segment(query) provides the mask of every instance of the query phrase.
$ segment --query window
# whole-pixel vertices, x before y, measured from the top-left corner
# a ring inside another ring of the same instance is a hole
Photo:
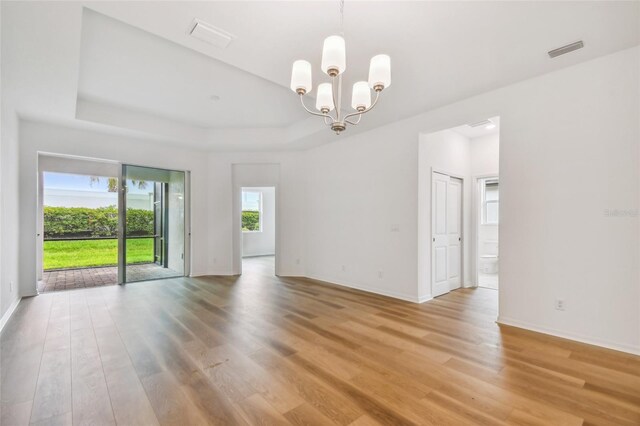
[[[495,225],[499,223],[499,187],[498,180],[494,179],[488,179],[483,181],[482,190],[482,224],[486,224]]]
[[[262,193],[257,191],[242,191],[242,232],[262,232]]]

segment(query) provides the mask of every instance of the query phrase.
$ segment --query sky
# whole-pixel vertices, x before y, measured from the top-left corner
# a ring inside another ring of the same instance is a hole
[[[100,177],[98,182],[91,182],[90,176],[69,174],[62,173],[44,172],[44,189],[57,189],[76,190],[102,192],[107,192],[108,184],[108,178],[104,177]],[[146,194],[153,191],[152,183],[148,183],[145,189],[140,189],[135,185],[129,185],[129,193],[134,194]]]
[[[260,192],[256,192],[242,191],[242,210],[248,210],[259,211],[260,203]]]

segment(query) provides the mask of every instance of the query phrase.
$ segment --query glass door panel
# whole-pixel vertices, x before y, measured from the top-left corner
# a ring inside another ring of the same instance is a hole
[[[130,282],[184,276],[185,230],[185,172],[128,165],[123,165],[123,193],[122,251],[120,267],[122,271],[121,282]]]

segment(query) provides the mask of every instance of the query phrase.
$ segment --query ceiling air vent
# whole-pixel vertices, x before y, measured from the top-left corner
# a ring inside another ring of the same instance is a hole
[[[220,48],[226,48],[235,37],[223,30],[215,27],[212,25],[196,19],[192,25],[189,34],[194,37]]]
[[[468,126],[474,128],[483,126],[485,127],[492,124],[492,122],[491,121],[487,119],[488,120],[484,120],[477,122],[468,124]]]
[[[549,50],[548,54],[550,58],[554,58],[571,52],[580,49],[584,47],[584,45],[583,41],[578,41],[558,48],[550,51]]]

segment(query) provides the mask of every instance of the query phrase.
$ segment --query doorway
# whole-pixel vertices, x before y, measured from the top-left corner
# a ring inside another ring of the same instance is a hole
[[[42,191],[42,238],[41,263],[42,273],[38,287],[39,292],[46,292],[117,284],[118,240],[117,232],[118,222],[118,178],[114,176],[104,176],[83,174],[74,169],[75,173],[66,173],[46,171],[42,173],[41,185]]]
[[[477,286],[497,290],[499,285],[498,273],[499,261],[499,180],[498,176],[489,176],[477,178],[477,188],[478,210],[476,215],[477,231],[477,245],[476,249],[477,257],[476,261],[477,267]]]
[[[122,177],[123,187],[120,192],[120,205],[119,220],[120,234],[125,237],[120,239],[119,281],[123,283],[185,276],[185,217],[185,203],[186,183],[185,172],[140,166],[122,165]]]
[[[483,120],[420,135],[418,155],[419,171],[418,204],[419,217],[418,224],[418,261],[419,300],[428,300],[459,288],[469,288],[481,286],[497,289],[498,262],[499,160],[500,116],[491,116]]]
[[[39,231],[37,243],[38,291],[43,292],[92,287],[147,280],[178,277],[188,274],[189,237],[188,212],[188,172],[136,166],[101,160],[45,154],[39,154]]]
[[[241,187],[241,194],[242,262],[242,272],[257,272],[271,276],[275,275],[276,233],[276,187]]]
[[[432,268],[432,285],[433,297],[437,297],[450,291],[461,287],[463,270],[462,238],[463,192],[463,179],[441,173],[432,172]]]

